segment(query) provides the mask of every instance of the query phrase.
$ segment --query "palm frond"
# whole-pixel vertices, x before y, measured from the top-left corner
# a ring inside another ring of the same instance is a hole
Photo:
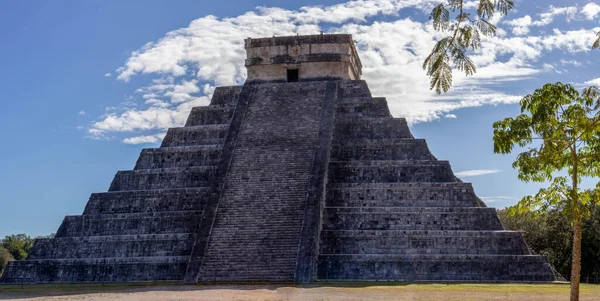
[[[496,33],[497,27],[489,22],[485,20],[481,19],[479,19],[476,24],[477,28],[481,31],[481,33],[487,36],[494,36]]]
[[[450,15],[449,11],[445,8],[443,4],[439,4],[439,5],[433,8],[430,14],[429,19],[433,21],[433,25],[434,29],[440,31],[444,31],[448,29],[450,22]]]
[[[480,0],[480,2],[477,9],[477,15],[481,18],[489,18],[493,15],[494,11],[494,3],[490,0]]]

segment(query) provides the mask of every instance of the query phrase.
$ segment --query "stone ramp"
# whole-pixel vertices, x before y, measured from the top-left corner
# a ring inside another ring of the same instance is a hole
[[[223,150],[223,142],[227,134],[231,117],[235,109],[241,87],[221,87],[216,89],[210,106],[193,108],[188,119],[186,127],[170,129],[160,148],[142,150],[134,170],[117,172],[108,192],[92,194],[82,215],[65,217],[54,239],[37,239],[27,260],[10,262],[0,282],[5,283],[121,282],[138,281],[183,280],[191,252],[195,242],[198,223],[207,203],[207,195]]]
[[[327,99],[336,83],[322,81],[298,83],[256,85],[252,94],[248,96],[246,108],[222,191],[207,247],[196,280],[201,281],[234,282],[245,281],[295,281],[305,211],[310,197],[308,193],[313,175],[313,168],[320,141],[328,143],[330,139],[319,139],[322,128],[322,117],[325,103],[334,99]],[[320,178],[324,179],[324,171]]]

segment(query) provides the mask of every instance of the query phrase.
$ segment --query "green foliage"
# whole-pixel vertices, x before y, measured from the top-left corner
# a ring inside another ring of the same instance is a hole
[[[22,260],[26,258],[32,245],[33,245],[34,239],[25,234],[16,234],[7,236],[1,241],[3,248],[7,250],[14,258],[16,260]]]
[[[508,211],[512,214],[531,212],[537,214],[555,210],[561,212],[573,226],[571,285],[571,301],[579,301],[579,285],[581,270],[582,222],[591,213],[590,209],[596,204],[600,204],[600,182],[594,190],[582,191],[579,185],[583,177],[600,177],[600,93],[597,87],[589,87],[580,93],[571,85],[559,83],[548,84],[521,99],[521,114],[515,118],[507,118],[494,124],[494,152],[504,154],[512,152],[515,147],[530,147],[519,154],[512,166],[518,170],[519,179],[526,182],[549,182],[549,187],[540,189],[536,195],[524,197],[520,202]]]
[[[577,216],[589,214],[589,204],[600,202],[596,191],[581,191],[577,186],[583,176],[599,176],[600,142],[600,97],[596,87],[591,87],[580,93],[571,85],[559,83],[546,85],[521,99],[521,114],[515,118],[507,118],[494,124],[494,152],[504,154],[512,152],[515,147],[531,146],[519,154],[512,166],[518,170],[519,179],[526,182],[550,182],[549,187],[541,189],[536,195],[523,198],[518,205],[512,208],[513,213],[520,213],[528,211],[538,212],[553,209],[559,209],[573,222]],[[569,177],[556,174],[562,171],[568,171]]]
[[[528,212],[517,214],[510,214],[511,208],[506,208],[498,211],[498,216],[507,230],[520,231],[529,247],[534,253],[546,256],[552,266],[562,275],[568,278],[571,270],[572,242],[572,230],[569,220],[558,210],[550,210],[546,212],[535,214]],[[581,278],[583,282],[592,283],[600,283],[600,207],[596,206],[591,212],[591,216],[584,221],[583,226]]]
[[[13,256],[10,253],[10,252],[0,245],[0,274],[1,276],[3,272],[9,261],[10,261],[14,260]]]
[[[505,15],[513,8],[514,4],[512,0],[480,0],[475,12],[470,12],[463,6],[463,0],[448,0],[447,2],[441,3],[432,9],[430,16],[435,30],[449,34],[437,42],[431,53],[424,62],[423,67],[430,79],[430,87],[435,90],[437,94],[448,91],[452,84],[452,63],[460,71],[464,72],[468,76],[476,73],[476,66],[467,55],[468,50],[477,50],[480,46],[480,36],[494,36],[496,32],[496,26],[490,23],[489,19],[497,13]],[[454,15],[453,20],[450,15]]]

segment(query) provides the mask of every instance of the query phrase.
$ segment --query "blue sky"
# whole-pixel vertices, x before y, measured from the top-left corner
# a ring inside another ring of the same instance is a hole
[[[479,68],[475,76],[467,79],[455,72],[455,87],[449,94],[437,98],[428,88],[428,80],[419,66],[437,38],[424,11],[436,1],[399,0],[355,1],[156,1],[152,0],[106,1],[9,1],[0,3],[0,32],[3,40],[0,49],[0,142],[0,237],[14,233],[41,235],[55,232],[64,216],[81,213],[91,192],[106,191],[116,171],[133,168],[141,148],[157,147],[166,128],[183,124],[191,106],[206,105],[215,86],[243,83],[244,77],[242,38],[290,34],[312,34],[320,31],[352,33],[357,41],[366,79],[375,96],[386,96],[395,117],[408,117],[414,136],[426,139],[438,159],[449,160],[455,172],[474,185],[476,191],[490,206],[501,207],[513,204],[524,195],[536,192],[540,185],[520,183],[510,165],[515,156],[494,155],[492,151],[492,122],[518,113],[518,99],[546,82],[563,81],[577,85],[600,84],[599,51],[590,51],[594,31],[600,30],[600,5],[591,1],[516,1],[517,7],[509,16],[494,20],[501,29],[498,37],[484,41],[481,50],[472,55]]]

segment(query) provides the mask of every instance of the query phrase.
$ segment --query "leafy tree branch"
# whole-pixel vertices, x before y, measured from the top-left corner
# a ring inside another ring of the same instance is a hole
[[[497,28],[488,21],[496,14],[506,15],[515,6],[512,0],[480,0],[475,12],[466,11],[463,0],[449,0],[433,8],[429,17],[436,31],[445,32],[449,34],[436,43],[431,53],[423,63],[423,67],[430,79],[430,88],[435,90],[437,94],[448,91],[452,84],[452,65],[469,76],[476,72],[476,67],[472,60],[467,56],[467,51],[479,49],[481,45],[481,36],[495,36]],[[453,13],[453,20],[450,19]]]

